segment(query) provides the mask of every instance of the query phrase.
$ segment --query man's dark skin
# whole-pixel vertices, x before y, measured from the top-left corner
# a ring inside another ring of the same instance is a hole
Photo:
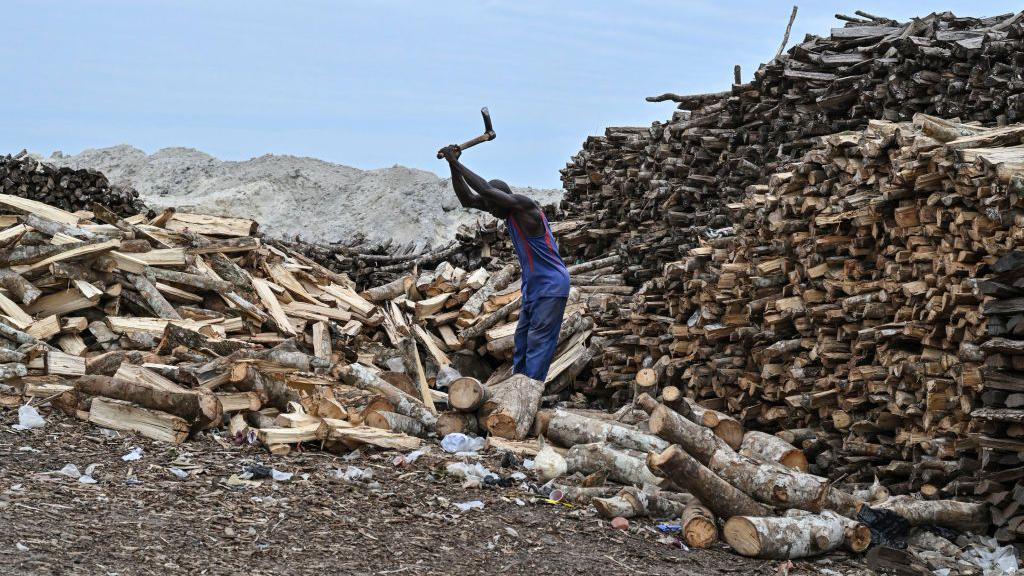
[[[458,161],[461,151],[457,146],[452,145],[444,148],[440,151],[449,164],[454,191],[464,207],[485,211],[502,220],[512,216],[527,236],[540,236],[545,234],[542,212],[538,204],[527,196],[513,193],[505,182],[498,180],[487,181],[464,166]]]

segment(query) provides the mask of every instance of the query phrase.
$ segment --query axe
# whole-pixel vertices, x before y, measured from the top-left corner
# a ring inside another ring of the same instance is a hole
[[[496,138],[496,134],[493,128],[489,112],[486,106],[481,109],[485,130],[484,133],[458,145],[459,150],[463,151],[467,149],[483,142],[490,141]],[[439,151],[436,158],[440,159],[443,158],[443,154]]]

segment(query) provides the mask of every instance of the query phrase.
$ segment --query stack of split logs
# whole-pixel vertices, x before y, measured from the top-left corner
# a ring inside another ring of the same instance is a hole
[[[146,211],[136,190],[110,184],[104,175],[96,170],[60,168],[38,161],[23,151],[17,155],[0,156],[0,193],[36,200],[69,211],[87,209],[94,203],[102,204],[121,216],[129,216]]]
[[[614,333],[585,390],[626,401],[644,390],[668,403],[686,396],[746,427],[770,432],[804,450],[810,472],[859,484],[858,488],[923,499],[958,498],[992,505],[986,521],[1001,542],[1024,541],[1024,453],[1019,344],[1024,257],[1019,256],[1020,128],[1024,79],[1015,63],[1024,49],[1024,13],[975,20],[942,13],[902,23],[860,12],[826,38],[811,37],[760,68],[751,83],[736,82],[726,93],[652,98],[677,102],[680,108],[669,122],[642,129],[614,127],[588,141],[563,172],[569,217],[589,217],[592,224],[561,244],[571,257],[606,252],[621,256],[614,271],[639,290],[630,307],[598,323],[595,334]]]
[[[520,298],[517,266],[509,264],[492,273],[483,268],[468,271],[447,263],[358,293],[349,277],[328,270],[299,253],[261,241],[252,220],[165,211],[151,219],[141,215],[122,217],[97,202],[87,211],[70,212],[27,198],[0,194],[0,270],[0,396],[6,405],[17,406],[23,397],[48,398],[70,414],[109,428],[133,431],[160,440],[180,443],[193,431],[229,424],[233,433],[258,439],[279,455],[298,442],[316,440],[390,447],[413,446],[436,431],[438,408],[447,404],[446,388],[453,378],[493,383],[509,376]],[[513,393],[503,401],[490,394],[489,410],[530,426],[544,394],[549,402],[567,394],[572,382],[593,356],[588,344],[593,322],[586,310],[586,295],[576,289],[566,310],[558,351],[546,382],[533,382],[535,392],[525,402]],[[458,416],[444,421],[453,431],[482,432],[496,427]],[[500,422],[500,435],[522,440],[527,430]],[[593,270],[599,263],[583,263],[576,270]]]
[[[727,205],[743,201],[748,186],[764,183],[785,162],[801,157],[824,135],[865,127],[869,119],[908,120],[917,112],[996,125],[1019,120],[1024,109],[1024,87],[1017,62],[1024,51],[1023,14],[981,18],[957,17],[947,11],[903,23],[859,11],[855,17],[842,16],[848,25],[833,29],[828,37],[812,36],[757,69],[752,81],[744,83],[738,68],[730,91],[689,96],[666,94],[648,100],[677,102],[679,108],[669,121],[648,127],[609,127],[603,136],[590,137],[562,173],[566,194],[563,206],[570,218],[586,219],[589,224],[561,241],[570,258],[592,259],[598,255],[618,253],[623,259],[615,271],[640,292],[633,305],[612,306],[594,334],[609,338],[587,389],[594,396],[605,395],[619,401],[633,397],[628,385],[638,371],[665,357],[656,370],[669,379],[681,377],[685,354],[674,350],[665,336],[688,320],[667,293],[678,289],[673,271],[664,272],[665,265],[678,261],[696,246],[728,245],[733,216]]]

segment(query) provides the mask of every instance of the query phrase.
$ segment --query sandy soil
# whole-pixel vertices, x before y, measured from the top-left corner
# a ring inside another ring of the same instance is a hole
[[[417,242],[440,246],[454,239],[458,227],[490,216],[461,208],[448,180],[426,171],[397,166],[375,170],[363,170],[306,157],[267,155],[240,162],[224,161],[190,148],[167,148],[150,155],[134,147],[123,145],[86,151],[71,157],[57,154],[43,160],[57,165],[101,170],[113,183],[134,185],[148,205],[157,208],[171,206],[180,210],[257,219],[266,233],[279,238],[299,237],[314,242],[347,242],[361,233],[374,243],[391,239],[400,244]],[[546,205],[561,199],[561,190],[515,189]]]

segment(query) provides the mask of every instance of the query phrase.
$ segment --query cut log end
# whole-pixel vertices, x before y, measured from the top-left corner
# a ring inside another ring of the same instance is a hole
[[[747,517],[736,516],[728,520],[725,525],[723,531],[723,536],[726,542],[738,553],[744,556],[751,557],[756,557],[760,555],[762,550],[761,538],[755,525]]]
[[[472,412],[479,408],[486,399],[486,392],[484,386],[475,378],[463,376],[452,381],[448,388],[449,400],[449,404],[455,409],[461,412]]]

